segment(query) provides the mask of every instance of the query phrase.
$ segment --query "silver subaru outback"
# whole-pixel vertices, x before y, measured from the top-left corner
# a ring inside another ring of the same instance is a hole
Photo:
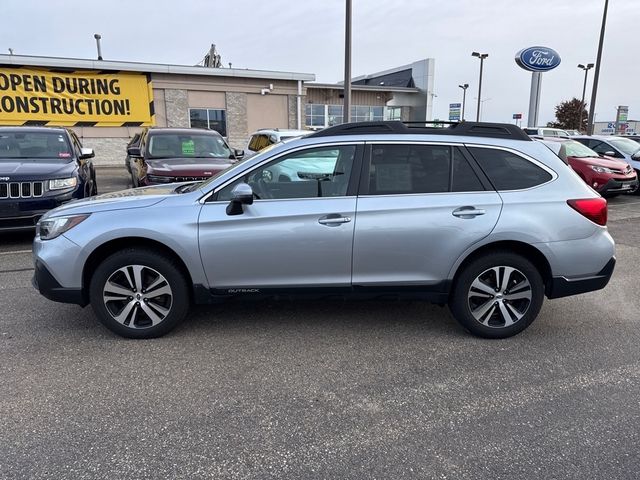
[[[606,228],[607,202],[577,177],[561,159],[513,125],[466,122],[439,129],[396,122],[341,124],[288,143],[275,145],[201,183],[184,183],[142,188],[103,195],[57,208],[40,219],[34,244],[34,286],[49,300],[92,306],[98,319],[109,329],[128,338],[149,338],[166,334],[185,318],[192,303],[204,304],[240,298],[338,296],[422,299],[449,306],[453,315],[470,333],[487,338],[505,338],[523,331],[537,317],[545,296],[550,299],[601,289],[608,283],[615,265],[614,243]],[[284,181],[272,172],[293,169],[296,174]],[[324,168],[331,158],[332,168]]]

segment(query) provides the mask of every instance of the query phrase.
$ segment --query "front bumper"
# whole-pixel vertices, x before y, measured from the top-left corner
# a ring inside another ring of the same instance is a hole
[[[602,194],[613,193],[634,192],[638,187],[638,181],[637,176],[636,178],[621,180],[623,179],[609,179],[606,184],[600,187],[597,191]]]
[[[30,230],[34,229],[40,217],[50,210],[55,208],[78,197],[77,192],[77,188],[72,190],[55,196],[46,196],[34,198],[26,198],[0,199],[0,231],[11,231]]]
[[[49,271],[43,263],[36,261],[34,275],[32,279],[32,285],[37,290],[46,298],[56,302],[77,304],[83,307],[88,304],[86,297],[81,289],[62,287]]]
[[[549,299],[559,298],[584,293],[601,289],[607,285],[613,273],[615,266],[616,258],[612,257],[602,270],[595,275],[587,277],[570,278],[562,277],[553,277],[548,285],[546,294]]]

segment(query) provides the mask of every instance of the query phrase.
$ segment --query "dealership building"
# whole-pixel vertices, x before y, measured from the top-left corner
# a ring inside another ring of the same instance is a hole
[[[211,128],[220,132],[234,148],[244,148],[250,133],[262,128],[319,129],[342,122],[343,84],[314,83],[315,74],[306,73],[156,64],[131,62],[9,55],[0,55],[0,125],[30,125],[67,126],[76,132],[86,147],[95,148],[97,164],[123,164],[126,146],[132,136],[146,126]],[[352,79],[352,121],[393,119],[422,121],[431,119],[433,95],[434,59],[425,59],[411,64]]]

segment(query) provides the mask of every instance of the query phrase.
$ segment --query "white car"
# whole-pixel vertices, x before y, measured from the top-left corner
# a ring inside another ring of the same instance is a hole
[[[567,138],[571,135],[565,130],[556,128],[546,127],[534,127],[532,128],[523,128],[524,132],[529,136],[548,137],[563,137]]]
[[[253,133],[250,138],[245,149],[245,155],[250,156],[254,155],[258,152],[271,145],[284,141],[304,136],[314,132],[310,130],[277,129],[261,129]]]

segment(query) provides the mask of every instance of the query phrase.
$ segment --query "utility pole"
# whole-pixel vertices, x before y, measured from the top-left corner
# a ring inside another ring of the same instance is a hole
[[[343,122],[347,123],[351,121],[351,36],[352,14],[352,0],[346,0],[345,32],[345,57],[344,80],[344,95],[343,118]]]
[[[587,134],[592,136],[594,127],[594,118],[596,103],[597,90],[600,71],[603,46],[605,32],[607,12],[608,10],[608,0],[605,0],[602,21],[599,43],[595,69],[593,85],[590,105],[587,128]]]

